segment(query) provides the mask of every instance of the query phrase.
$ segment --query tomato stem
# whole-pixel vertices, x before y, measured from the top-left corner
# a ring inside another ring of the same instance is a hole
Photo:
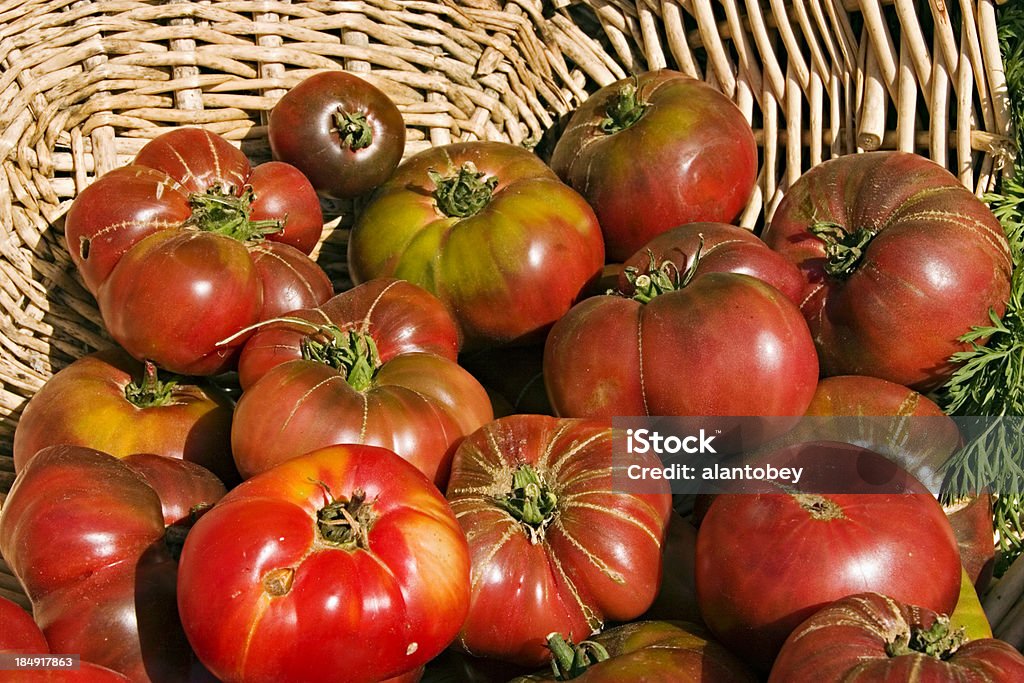
[[[852,232],[847,232],[845,228],[837,223],[823,221],[814,223],[809,229],[810,233],[824,242],[826,246],[826,255],[825,272],[831,276],[844,279],[850,277],[862,259],[867,246],[875,236],[873,232],[865,228],[859,228]]]
[[[638,90],[638,79],[634,76],[632,82],[622,86],[606,108],[606,117],[600,122],[600,127],[603,132],[610,135],[629,128],[641,119],[649,105],[640,100]]]
[[[555,680],[562,681],[569,680],[579,677],[593,664],[607,660],[610,656],[606,648],[594,641],[585,640],[576,645],[566,641],[559,633],[550,633],[547,638],[547,646],[552,654],[551,665]]]
[[[336,325],[331,324],[319,326],[318,334],[305,336],[300,344],[303,358],[328,365],[343,373],[348,384],[357,391],[363,392],[370,387],[376,372],[382,363],[375,341],[369,334],[350,329],[342,329]]]
[[[141,408],[157,407],[166,405],[171,401],[174,389],[177,383],[177,377],[172,377],[162,381],[158,376],[158,368],[152,361],[146,360],[144,364],[144,371],[142,376],[138,381],[134,380],[126,385],[124,391],[126,400],[136,407]]]
[[[557,496],[544,484],[536,470],[529,465],[522,464],[512,474],[511,490],[499,504],[515,519],[523,524],[529,532],[531,543],[537,544],[543,536],[544,531],[553,519],[557,508]]]
[[[317,529],[320,539],[328,544],[346,550],[369,549],[368,535],[376,518],[372,510],[372,503],[366,503],[366,493],[361,489],[356,489],[350,498],[334,499],[326,485],[320,483],[332,501],[317,512]]]
[[[656,297],[668,292],[680,290],[688,285],[692,280],[696,272],[704,246],[704,235],[700,234],[698,247],[691,261],[685,271],[681,273],[675,263],[668,259],[658,264],[656,257],[652,250],[647,251],[649,262],[648,266],[644,269],[633,266],[626,267],[623,273],[632,290],[631,298],[641,303],[646,304]]]
[[[192,211],[190,218],[185,222],[185,226],[191,226],[203,231],[219,234],[244,242],[260,241],[267,235],[276,233],[283,230],[286,219],[251,220],[251,205],[255,198],[252,187],[247,185],[240,194],[236,194],[231,187],[213,186],[203,193],[194,193],[189,196],[189,201]]]
[[[350,113],[339,106],[337,110],[333,115],[334,131],[338,133],[341,143],[353,152],[369,147],[373,141],[373,130],[366,117],[366,113],[358,112]]]
[[[446,217],[465,218],[475,215],[490,202],[498,181],[497,177],[491,176],[485,178],[486,174],[477,170],[474,164],[467,162],[461,166],[455,175],[443,176],[433,170],[428,170],[428,176],[435,184],[433,195],[438,208]]]
[[[891,657],[895,657],[919,653],[942,660],[947,660],[962,646],[966,639],[963,627],[952,629],[949,617],[940,614],[929,628],[922,628],[918,626],[912,626],[908,633],[900,633],[886,645],[886,652]]]
[[[809,514],[812,519],[820,521],[830,521],[846,518],[841,506],[834,501],[821,495],[817,494],[793,493],[792,495],[800,507]]]

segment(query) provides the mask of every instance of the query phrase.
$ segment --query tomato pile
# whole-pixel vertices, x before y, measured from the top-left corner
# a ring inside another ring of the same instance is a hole
[[[0,551],[31,601],[33,616],[0,601],[0,654],[81,655],[78,672],[0,672],[0,680],[270,683],[417,681],[984,681],[1024,681],[1024,656],[992,635],[977,597],[993,571],[991,500],[985,492],[945,508],[932,493],[943,464],[962,442],[957,426],[926,394],[950,378],[963,335],[1004,312],[1013,264],[1004,230],[984,205],[944,169],[913,153],[879,152],[838,157],[810,170],[792,186],[760,234],[735,226],[757,183],[758,152],[751,126],[730,101],[705,83],[662,69],[605,86],[572,113],[547,160],[523,146],[474,141],[434,147],[404,159],[405,129],[399,109],[370,82],[344,72],[317,73],[285,94],[268,118],[273,161],[254,166],[237,147],[205,129],[178,128],[149,141],[131,164],[96,179],[71,205],[65,227],[68,250],[116,346],[81,358],[53,376],[23,409],[13,444],[17,478],[0,511]],[[624,470],[655,470],[663,464],[655,452],[618,452],[619,417],[759,421],[741,445],[757,462],[798,467],[812,483],[836,476],[851,485],[841,493],[766,485],[755,491],[681,495],[660,478],[635,489],[621,485]],[[352,283],[339,291],[312,257],[324,229],[320,198],[358,198],[346,255]],[[932,421],[900,435],[805,432],[801,417],[916,416]]]

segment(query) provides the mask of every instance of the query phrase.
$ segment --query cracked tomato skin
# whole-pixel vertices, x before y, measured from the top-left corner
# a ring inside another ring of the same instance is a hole
[[[944,683],[948,681],[963,681],[973,683],[1009,683],[1024,680],[1024,656],[1008,643],[992,638],[982,638],[964,643],[949,656],[939,657],[917,652],[891,652],[891,645],[899,639],[908,637],[912,631],[929,629],[940,616],[934,611],[902,602],[878,593],[863,593],[849,596],[830,604],[808,618],[787,639],[771,671],[768,683],[817,683],[823,681],[842,681],[850,683]]]
[[[604,248],[597,219],[588,203],[575,191],[563,183],[539,157],[524,148],[506,143],[477,141],[434,147],[408,158],[378,190],[356,220],[348,246],[349,271],[356,283],[381,276],[406,279],[431,291],[448,307],[459,326],[466,349],[537,340],[578,299],[588,283],[597,278],[604,262]],[[488,191],[478,187],[464,194],[479,198],[471,206],[452,205],[436,196],[445,183],[453,183],[465,168],[484,175],[478,180],[495,183]]]
[[[657,479],[649,490],[630,492],[613,472],[613,429],[606,421],[565,419],[539,415],[512,415],[493,421],[466,438],[456,451],[447,496],[469,541],[473,569],[470,611],[456,646],[471,655],[502,660],[525,666],[542,666],[550,657],[545,638],[554,631],[577,643],[609,621],[628,621],[641,615],[653,602],[661,581],[661,552],[672,505],[667,483]],[[503,503],[516,486],[516,476],[535,474],[539,488],[554,496],[544,520],[527,524]],[[636,456],[638,465],[659,466],[657,456]]]
[[[802,311],[807,320],[820,355],[823,376],[852,374],[874,376],[923,391],[939,387],[956,368],[949,357],[971,345],[958,340],[975,326],[990,326],[990,310],[1001,317],[1009,294],[1012,263],[1005,233],[989,209],[946,169],[917,154],[885,151],[841,156],[810,169],[787,192],[762,236],[766,243],[800,268],[806,282]],[[861,250],[859,259],[829,258],[826,240],[814,234],[824,229]]]
[[[455,638],[465,618],[469,601],[469,557],[466,540],[446,500],[428,479],[394,453],[374,446],[338,445],[294,458],[239,485],[198,521],[187,538],[180,560],[178,604],[187,636],[202,662],[224,683],[374,682],[412,672],[439,654]],[[354,524],[344,525],[345,514],[330,512],[342,504]],[[362,492],[362,505],[353,504]]]

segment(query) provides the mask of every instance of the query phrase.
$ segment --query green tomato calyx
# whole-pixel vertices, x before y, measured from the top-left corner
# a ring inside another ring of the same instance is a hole
[[[317,333],[302,338],[301,349],[303,358],[328,365],[345,375],[346,381],[356,391],[365,391],[371,386],[375,375],[382,363],[376,343],[369,334],[351,329],[344,329],[332,324],[315,326]]]
[[[856,269],[863,258],[866,248],[877,234],[865,228],[859,228],[852,232],[848,232],[844,227],[834,222],[820,221],[811,225],[808,230],[813,235],[825,243],[826,252],[825,272],[830,276],[843,279],[848,278]]]
[[[433,170],[427,170],[428,177],[435,185],[433,197],[439,210],[446,216],[452,218],[465,218],[475,215],[485,207],[491,200],[494,190],[498,183],[498,178],[477,170],[474,164],[466,161],[454,175],[444,176]]]
[[[605,112],[606,116],[600,123],[600,129],[605,133],[610,135],[631,127],[643,117],[649,105],[641,100],[639,96],[637,80],[635,76],[631,83],[624,84],[613,97]]]
[[[947,660],[962,646],[966,639],[963,627],[955,629],[951,626],[949,616],[939,615],[928,629],[913,625],[908,632],[899,633],[885,645],[888,656],[893,657],[915,654],[921,654],[942,660]]]
[[[665,293],[682,289],[689,285],[696,273],[704,246],[704,236],[700,233],[698,247],[685,271],[680,271],[674,262],[667,259],[658,264],[656,255],[651,250],[647,251],[649,262],[646,268],[631,266],[625,268],[623,273],[632,290],[631,298],[643,304],[649,303],[652,299]]]
[[[365,113],[359,112],[350,113],[340,106],[333,114],[334,131],[338,134],[341,144],[354,152],[369,147],[373,141],[373,129],[368,121]]]
[[[355,488],[350,498],[334,498],[329,489],[323,482],[317,482],[331,501],[317,511],[317,530],[320,540],[328,545],[349,551],[369,549],[369,533],[376,519],[372,502],[367,502],[365,491]]]
[[[246,185],[240,194],[235,193],[234,188],[217,185],[209,188],[204,192],[192,193],[189,197],[189,202],[192,212],[184,226],[229,237],[242,242],[254,242],[263,240],[266,236],[283,231],[286,219],[251,220],[252,204],[256,197],[251,186]]]
[[[610,655],[605,647],[594,641],[585,640],[575,645],[568,641],[560,633],[552,633],[547,636],[547,646],[552,654],[551,666],[555,680],[560,681],[570,680],[579,677],[592,665],[609,659]]]
[[[125,397],[127,401],[138,408],[158,407],[168,405],[173,400],[173,393],[178,381],[176,375],[162,380],[158,375],[158,368],[152,361],[146,360],[144,364],[144,371],[142,377],[127,384],[124,390]]]
[[[512,480],[509,492],[500,500],[500,504],[511,516],[522,524],[529,534],[531,543],[536,544],[543,538],[544,532],[556,515],[558,498],[545,484],[532,466],[523,463],[512,474]]]

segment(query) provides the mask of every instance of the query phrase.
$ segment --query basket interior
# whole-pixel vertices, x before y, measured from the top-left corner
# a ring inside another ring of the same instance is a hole
[[[993,3],[982,0],[969,15],[940,2],[824,0],[761,3],[753,0],[567,1],[425,0],[268,1],[10,0],[0,5],[0,217],[3,227],[0,254],[0,452],[7,454],[18,415],[29,397],[57,370],[91,350],[109,345],[93,300],[81,284],[64,247],[62,222],[73,196],[101,173],[127,163],[146,141],[175,126],[202,125],[238,144],[256,163],[270,158],[265,128],[269,110],[288,88],[320,69],[346,69],[375,83],[397,103],[408,127],[407,153],[456,140],[491,139],[532,146],[544,156],[568,113],[598,87],[646,69],[670,67],[712,83],[733,99],[752,123],[761,151],[759,186],[740,222],[755,230],[769,218],[784,190],[807,168],[833,156],[873,149],[901,149],[921,153],[948,167],[976,192],[987,191],[1010,159],[1005,84],[1002,79]],[[350,202],[324,203],[326,222],[317,258],[340,290],[348,284],[345,261],[347,231],[357,206]],[[10,472],[0,474],[0,491],[9,487]]]

